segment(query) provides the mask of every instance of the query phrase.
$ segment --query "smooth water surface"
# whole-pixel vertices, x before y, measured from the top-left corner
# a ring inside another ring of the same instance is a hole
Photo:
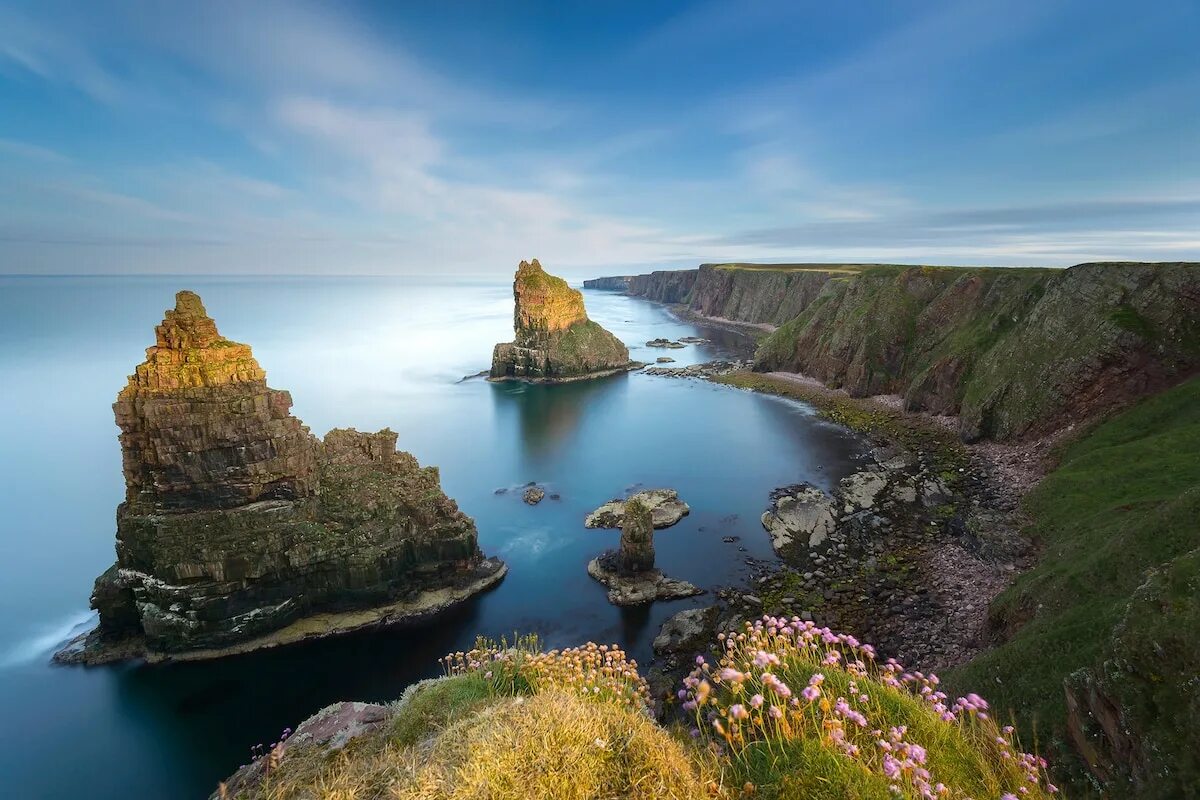
[[[655,538],[659,567],[709,589],[734,582],[746,573],[745,557],[772,558],[759,518],[775,486],[807,480],[825,488],[850,471],[863,443],[796,403],[691,380],[631,374],[552,387],[461,378],[487,367],[494,342],[511,339],[512,304],[510,284],[363,278],[0,278],[0,417],[6,426],[0,460],[0,704],[0,782],[13,797],[184,798],[205,796],[259,744],[334,700],[393,700],[411,681],[438,673],[437,657],[472,644],[476,634],[539,633],[551,647],[596,640],[622,643],[644,664],[661,621],[678,610],[711,602],[705,596],[628,611],[614,608],[584,570],[588,559],[617,543],[618,532],[583,529],[585,513],[636,486],[677,488],[693,513]],[[86,609],[92,582],[114,559],[114,511],[124,492],[111,402],[154,338],[153,329],[181,287],[198,290],[224,336],[251,344],[272,386],[291,390],[295,413],[319,435],[336,426],[397,430],[401,447],[441,469],[443,487],[478,524],[481,548],[508,561],[511,573],[499,587],[423,627],[379,631],[206,663],[92,668],[51,666],[54,645],[94,620]],[[666,353],[683,365],[726,355],[737,335],[681,322],[659,306],[613,293],[584,292],[589,315],[630,345],[633,358],[649,362]],[[714,343],[663,352],[641,346],[647,339],[688,335],[712,337]],[[516,490],[530,480],[562,497],[527,507]]]

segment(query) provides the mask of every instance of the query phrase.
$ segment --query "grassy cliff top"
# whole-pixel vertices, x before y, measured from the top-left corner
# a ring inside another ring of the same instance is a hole
[[[410,689],[380,728],[335,751],[311,745],[277,745],[252,766],[261,777],[252,783],[235,781],[220,797],[250,800],[337,800],[386,797],[395,800],[617,800],[779,800],[802,797],[808,800],[897,800],[986,798],[1048,800],[1055,790],[1046,781],[1044,761],[1020,751],[1012,732],[987,716],[987,702],[973,693],[954,700],[938,691],[936,676],[905,672],[896,662],[876,663],[873,648],[798,619],[764,618],[713,644],[720,660],[699,659],[677,695],[693,725],[659,726],[647,712],[648,687],[638,674],[638,666],[619,647],[593,644],[542,653],[536,639],[497,643],[481,640],[472,651],[452,653],[443,660],[448,676]]]
[[[700,266],[724,270],[772,271],[783,272],[820,272],[850,275],[869,273],[899,273],[909,269],[971,271],[1004,271],[1017,270],[1031,272],[1057,272],[1062,268],[1044,267],[1006,267],[906,264],[872,263],[803,263],[769,264],[734,262],[704,264]]]
[[[1062,736],[1066,713],[1063,676],[1110,658],[1127,665],[1144,659],[1145,653],[1109,649],[1109,641],[1147,577],[1178,563],[1195,570],[1195,560],[1185,561],[1200,543],[1200,378],[1195,378],[1119,414],[1063,450],[1060,463],[1025,500],[1025,509],[1032,518],[1031,534],[1042,544],[1041,563],[1023,575],[992,605],[992,620],[1009,635],[1007,641],[951,675],[950,685],[987,686],[1000,706],[1016,710],[1028,733],[1038,728],[1043,739]],[[1178,744],[1198,729],[1194,682],[1174,683],[1161,677],[1181,668],[1195,673],[1195,653],[1200,653],[1200,630],[1179,631],[1193,654],[1184,659],[1163,646],[1173,636],[1162,608],[1156,614],[1141,616],[1136,624],[1156,640],[1154,666],[1126,672],[1144,672],[1151,685],[1193,694],[1191,700],[1176,698],[1155,710],[1153,705],[1137,708],[1137,714],[1151,713],[1159,718],[1140,729],[1142,735],[1180,725],[1190,733],[1167,736]],[[1200,575],[1191,574],[1192,587],[1200,585]]]

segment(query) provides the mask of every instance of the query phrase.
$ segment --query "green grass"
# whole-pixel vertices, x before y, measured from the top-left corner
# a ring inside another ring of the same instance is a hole
[[[992,608],[993,620],[1012,637],[950,676],[950,686],[980,686],[997,705],[1013,709],[1027,736],[1036,728],[1043,737],[1061,738],[1065,714],[1063,679],[1077,669],[1095,666],[1136,588],[1145,581],[1148,572],[1200,546],[1200,380],[1195,378],[1113,418],[1064,450],[1060,465],[1026,498],[1025,507],[1033,520],[1030,531],[1042,549],[1041,561],[996,600]]]

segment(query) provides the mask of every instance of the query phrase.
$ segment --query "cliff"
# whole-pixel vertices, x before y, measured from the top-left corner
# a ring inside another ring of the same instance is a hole
[[[696,270],[677,270],[675,271],[658,271],[645,275],[632,276],[629,281],[628,294],[642,297],[657,302],[673,304],[686,303],[696,282]]]
[[[630,361],[628,350],[616,337],[587,317],[581,292],[569,287],[563,279],[545,273],[538,261],[520,263],[514,279],[514,319],[515,341],[497,344],[494,350],[490,377],[495,380],[513,379],[551,382],[601,376],[636,367],[636,363]]]
[[[628,291],[630,282],[632,276],[613,276],[594,279],[585,280],[583,285],[585,289],[616,291]]]
[[[663,302],[684,302],[694,314],[779,327],[761,346],[756,357],[756,370],[801,372],[854,395],[901,394],[908,410],[960,415],[960,434],[966,439],[1009,439],[1053,430],[1172,386],[1200,368],[1200,264],[1093,263],[1065,269],[1015,269],[846,264],[778,265],[703,265],[686,279],[682,273],[656,273],[631,279],[629,293]]]
[[[271,388],[249,347],[221,337],[196,294],[182,291],[156,331],[156,342],[115,401],[127,495],[117,511],[117,562],[97,579],[91,605],[100,613],[100,627],[59,654],[59,660],[96,662],[141,654],[151,659],[210,657],[426,615],[498,581],[505,571],[501,562],[481,557],[474,523],[441,491],[438,472],[396,449],[396,433],[386,430],[370,434],[339,428],[318,441],[290,411],[291,395]]]

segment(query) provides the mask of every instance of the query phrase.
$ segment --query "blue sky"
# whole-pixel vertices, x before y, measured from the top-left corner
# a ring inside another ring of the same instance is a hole
[[[1064,265],[1097,259],[1200,260],[1200,9],[1197,0],[1032,0],[665,3],[513,3],[75,2],[0,0],[0,273],[507,273],[519,259],[537,256],[552,270],[576,276],[740,260]]]

